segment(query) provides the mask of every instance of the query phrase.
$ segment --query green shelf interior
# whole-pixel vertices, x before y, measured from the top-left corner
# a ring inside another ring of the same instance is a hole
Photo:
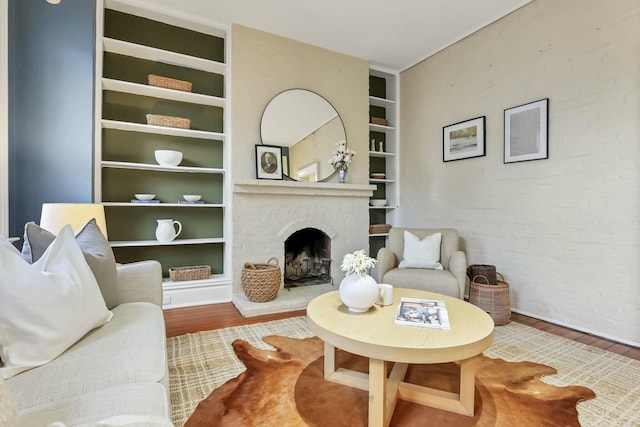
[[[216,238],[223,238],[224,229],[223,224],[223,208],[207,207],[177,207],[147,206],[129,207],[107,206],[105,212],[108,228],[109,240],[114,241],[145,240],[156,240],[155,233],[158,219],[171,219],[180,221],[183,229],[177,239]],[[132,221],[132,209],[135,209],[135,221]]]
[[[386,78],[370,75],[369,78],[369,95],[378,98],[387,99],[386,92]]]
[[[223,63],[225,62],[225,42],[224,38],[211,35],[125,13],[106,8],[104,18],[104,37],[116,39],[192,56]]]
[[[386,222],[386,210],[382,209],[371,209],[370,208],[369,213],[370,224],[385,224]]]
[[[147,85],[148,83],[148,74],[154,74],[160,76],[191,82],[192,84],[192,92],[212,96],[223,98],[225,97],[224,86],[224,76],[222,75],[184,67],[127,56],[108,52],[104,52],[103,76],[112,79]]]
[[[370,256],[375,257],[376,257],[379,250],[385,246],[386,239],[385,236],[374,236],[369,238],[369,252]]]
[[[190,138],[179,138],[172,136],[147,133],[125,131],[103,128],[102,159],[108,161],[131,162],[135,163],[156,164],[154,150],[161,149],[182,151],[183,159],[179,166],[214,168],[224,168],[224,141]]]
[[[103,91],[103,118],[112,120],[143,124],[147,124],[146,114],[166,115],[191,119],[190,129],[214,132],[224,132],[224,110],[220,107],[202,105],[131,94],[111,91]]]
[[[222,174],[184,173],[145,170],[110,168],[103,168],[102,173],[103,188],[102,201],[107,202],[129,202],[133,199],[135,194],[155,194],[157,199],[165,203],[176,203],[181,200],[184,194],[200,194],[204,203],[217,204],[223,203],[223,179]]]
[[[220,243],[213,244],[193,245],[161,246],[137,247],[121,247],[113,248],[117,263],[127,263],[152,259],[161,262],[164,277],[169,277],[169,268],[176,267],[203,265],[209,265],[212,270],[212,274],[224,274],[224,244]]]

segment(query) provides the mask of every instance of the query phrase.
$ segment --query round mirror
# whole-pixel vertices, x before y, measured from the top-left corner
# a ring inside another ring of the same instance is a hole
[[[344,125],[335,108],[323,97],[311,91],[302,89],[292,89],[283,92],[274,97],[265,108],[261,123],[261,138],[264,145],[282,146],[282,156],[283,174],[294,180],[312,182],[321,181],[331,176],[335,171],[329,161],[338,142],[347,140]]]

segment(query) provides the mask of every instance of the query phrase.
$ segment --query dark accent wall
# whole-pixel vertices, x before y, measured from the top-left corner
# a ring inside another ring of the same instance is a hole
[[[22,236],[25,221],[39,222],[42,202],[67,202],[88,203],[93,201],[93,156],[95,0],[63,0],[59,5],[52,5],[43,0],[9,0],[9,230],[11,236]]]

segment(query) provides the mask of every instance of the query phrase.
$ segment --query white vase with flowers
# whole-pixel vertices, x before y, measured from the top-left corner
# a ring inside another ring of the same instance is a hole
[[[336,149],[333,153],[332,157],[330,158],[329,162],[339,173],[339,180],[341,184],[346,182],[347,171],[350,166],[352,158],[356,154],[354,150],[349,149],[346,145],[346,141],[341,141],[337,143]]]
[[[345,277],[341,282],[339,288],[339,295],[341,300],[350,311],[356,313],[360,313],[368,311],[378,300],[379,290],[377,282],[368,273],[377,261],[366,254],[364,250],[359,250],[344,256],[341,269],[347,273]]]

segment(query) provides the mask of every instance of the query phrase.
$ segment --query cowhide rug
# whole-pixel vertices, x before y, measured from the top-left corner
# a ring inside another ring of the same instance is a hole
[[[262,339],[277,351],[260,350],[239,339],[232,343],[235,352],[248,370],[219,387],[200,403],[184,425],[189,427],[202,426],[351,426],[367,426],[367,392],[323,380],[323,343],[318,337],[299,339],[277,336],[269,336]],[[398,400],[390,426],[579,426],[576,405],[578,401],[595,398],[595,392],[583,386],[556,387],[540,381],[541,376],[556,374],[555,368],[530,362],[509,362],[478,355],[479,360],[476,377],[475,416],[469,417]],[[458,387],[458,367],[452,363],[433,365],[410,365],[405,381],[454,392]],[[366,372],[368,364],[364,358],[340,351],[338,357],[340,366]]]

